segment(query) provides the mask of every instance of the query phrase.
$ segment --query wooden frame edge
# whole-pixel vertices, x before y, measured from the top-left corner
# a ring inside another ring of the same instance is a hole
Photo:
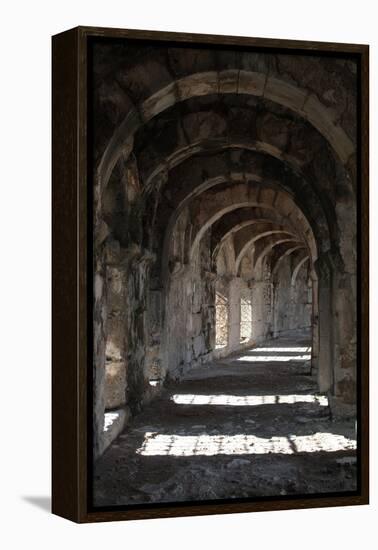
[[[78,520],[78,453],[77,440],[79,433],[78,429],[77,332],[78,323],[77,314],[77,214],[78,200],[76,188],[77,168],[77,125],[78,100],[76,91],[78,67],[77,49],[78,45],[78,33],[74,30],[52,37],[52,99],[53,103],[52,122],[52,270],[53,277],[52,294],[52,455],[52,512],[71,520]]]
[[[361,493],[367,505],[369,501],[369,381],[369,52],[369,46],[364,46],[361,52],[361,84],[360,99],[361,103],[360,142],[360,183],[361,201],[360,224],[361,238],[359,243],[361,254],[361,264],[360,269],[361,276],[359,292],[360,306],[360,328],[361,366],[363,370],[361,377],[361,434],[360,438],[361,474]]]
[[[122,38],[169,41],[188,42],[210,44],[216,44],[228,46],[232,45],[237,46],[250,46],[266,48],[284,48],[296,50],[300,49],[311,51],[332,51],[350,53],[361,53],[370,47],[365,44],[358,44],[331,42],[314,41],[290,39],[283,39],[226,35],[163,31],[130,29],[114,28],[110,27],[78,26],[73,30],[77,30],[83,36]]]
[[[227,36],[89,27],[81,26],[52,36],[53,77],[52,82],[53,109],[52,198],[52,254],[53,258],[52,315],[53,326],[52,369],[52,512],[76,523],[175,517],[357,505],[369,504],[369,317],[369,234],[369,45],[349,44]],[[268,48],[285,48],[290,50],[328,51],[361,54],[361,126],[360,157],[361,203],[362,212],[360,249],[362,253],[361,283],[359,288],[361,305],[361,364],[363,368],[361,379],[361,494],[356,496],[325,497],[195,505],[189,503],[175,507],[160,506],[148,509],[89,512],[87,504],[87,305],[86,280],[87,254],[87,119],[87,38],[91,36],[125,37],[148,40],[159,40]]]

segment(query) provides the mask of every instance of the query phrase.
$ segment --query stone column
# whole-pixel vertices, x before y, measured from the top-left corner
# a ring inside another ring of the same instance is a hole
[[[106,284],[105,270],[101,267],[95,272],[94,279],[94,297],[93,320],[94,335],[93,350],[93,400],[94,404],[93,417],[93,450],[94,458],[96,458],[102,453],[102,442],[104,423],[105,399],[105,347],[106,319],[107,315],[105,294],[106,290],[105,284]]]
[[[356,275],[344,273],[335,273],[334,278],[334,304],[336,321],[337,361],[335,361],[334,378],[334,395],[341,407],[351,406],[355,406],[357,394],[356,384],[357,338],[356,330],[357,316],[356,289]]]
[[[125,282],[125,272],[120,263],[120,247],[118,242],[108,237],[101,249],[101,255],[97,264],[101,267],[96,270],[94,282],[94,402],[94,453],[95,457],[99,456],[110,441],[111,434],[109,429],[105,434],[104,427],[105,410],[123,407],[125,403],[126,377],[125,350],[125,330],[123,314],[125,308],[123,302]],[[124,416],[123,414],[117,429],[121,429]]]
[[[319,349],[318,372],[319,387],[320,391],[329,391],[332,397],[331,406],[334,414],[353,414],[356,401],[356,278],[354,274],[344,272],[344,266],[337,253],[333,251],[323,255],[316,261],[316,269],[319,277],[318,286],[319,320]]]
[[[311,364],[311,368],[312,374],[318,373],[319,355],[319,316],[318,293],[318,281],[315,276],[312,280],[312,317],[311,315],[312,323],[312,347]]]
[[[318,275],[318,302],[319,324],[319,349],[318,378],[319,390],[322,392],[333,392],[333,369],[334,323],[334,319],[332,309],[332,267],[329,254],[327,253],[318,258],[315,265]]]
[[[266,335],[266,323],[265,300],[265,289],[267,282],[259,280],[255,280],[250,283],[252,290],[252,325],[253,341],[260,341],[264,339]]]
[[[229,351],[237,350],[240,346],[240,308],[241,288],[242,282],[240,278],[236,277],[230,280],[229,287],[229,311],[228,320],[229,326],[228,345]]]
[[[125,293],[126,269],[120,265],[114,266],[109,265],[106,270],[107,274],[107,320],[105,377],[105,409],[113,409],[121,407],[126,404],[126,368],[125,345],[125,326],[126,322],[125,307]]]

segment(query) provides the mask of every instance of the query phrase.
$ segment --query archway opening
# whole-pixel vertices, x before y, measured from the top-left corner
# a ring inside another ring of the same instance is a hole
[[[164,495],[186,480],[195,479],[187,494],[198,496],[204,483],[193,464],[214,456],[205,467],[219,483],[211,483],[215,495],[234,496],[224,473],[261,454],[270,473],[289,456],[313,455],[307,471],[317,487],[321,453],[354,451],[354,434],[331,422],[330,407],[343,413],[355,405],[355,291],[356,277],[353,179],[355,171],[352,82],[355,74],[349,64],[303,57],[298,67],[279,54],[172,48],[163,43],[145,52],[129,43],[129,50],[108,48],[109,72],[102,74],[103,58],[95,69],[96,107],[100,112],[94,147],[97,165],[95,174],[94,435],[96,458],[109,446],[99,463],[99,495],[107,495],[107,472],[117,468],[117,444],[135,467],[140,484],[132,497],[138,503],[145,489],[152,502],[155,498],[153,485]],[[143,485],[142,477],[155,458],[174,478],[169,488],[154,469],[159,482]],[[190,470],[174,470],[181,457],[189,458]],[[345,95],[333,92],[335,79],[347,86]],[[293,462],[285,462],[286,471],[293,471]],[[287,492],[291,484],[284,482],[280,490]],[[342,106],[335,104],[334,97],[342,98]]]

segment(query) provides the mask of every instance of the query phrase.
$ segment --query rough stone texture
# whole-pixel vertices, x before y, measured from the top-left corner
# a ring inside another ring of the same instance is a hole
[[[223,358],[264,340],[312,327],[311,369],[319,390],[328,394],[338,416],[349,416],[356,404],[357,369],[356,312],[356,101],[356,65],[353,60],[320,57],[168,47],[163,43],[148,48],[140,42],[126,44],[94,46],[94,272],[94,454],[99,456],[117,430],[104,433],[104,414],[119,406],[135,416],[170,383],[218,358]],[[227,343],[217,348],[216,293],[225,297]],[[251,304],[251,324],[247,339],[241,338],[241,301],[247,297]]]
[[[308,270],[303,268],[296,279],[294,285],[292,279],[293,267],[291,263],[293,255],[285,257],[275,275],[276,282],[274,284],[274,319],[273,334],[275,338],[282,333],[300,328],[311,328],[312,322],[312,290],[309,286],[308,279]]]
[[[103,432],[103,436],[101,440],[99,452],[101,455],[119,435],[122,432],[130,417],[130,410],[126,407],[116,409],[111,410],[113,411],[107,411],[104,416]]]
[[[105,372],[105,400],[107,409],[113,409],[119,407],[125,403],[126,374],[124,362],[114,362],[106,363]]]
[[[343,420],[332,421],[325,397],[317,394],[316,382],[310,375],[309,362],[300,359],[302,352],[277,352],[277,348],[307,348],[311,342],[307,335],[295,333],[294,337],[271,340],[247,352],[194,370],[181,383],[172,385],[137,417],[97,463],[94,476],[95,505],[148,503],[299,494],[323,493],[356,489],[356,435],[353,421]],[[250,362],[251,358],[255,356],[279,356],[276,362]],[[285,361],[288,356],[296,360]]]

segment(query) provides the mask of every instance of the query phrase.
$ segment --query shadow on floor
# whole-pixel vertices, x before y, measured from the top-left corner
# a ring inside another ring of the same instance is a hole
[[[197,501],[228,498],[276,497],[280,495],[305,495],[355,491],[357,482],[356,435],[353,420],[332,420],[326,395],[317,395],[318,386],[315,379],[311,377],[306,357],[290,362],[294,347],[298,351],[302,343],[282,339],[273,343],[277,349],[269,348],[262,362],[248,361],[256,353],[252,350],[192,370],[183,380],[167,385],[162,393],[138,414],[95,464],[93,483],[95,505],[101,506],[149,503]],[[269,361],[270,353],[278,354],[274,361]],[[260,355],[268,346],[256,350]]]
[[[51,497],[49,496],[23,496],[22,499],[35,507],[39,508],[45,512],[51,513]]]

